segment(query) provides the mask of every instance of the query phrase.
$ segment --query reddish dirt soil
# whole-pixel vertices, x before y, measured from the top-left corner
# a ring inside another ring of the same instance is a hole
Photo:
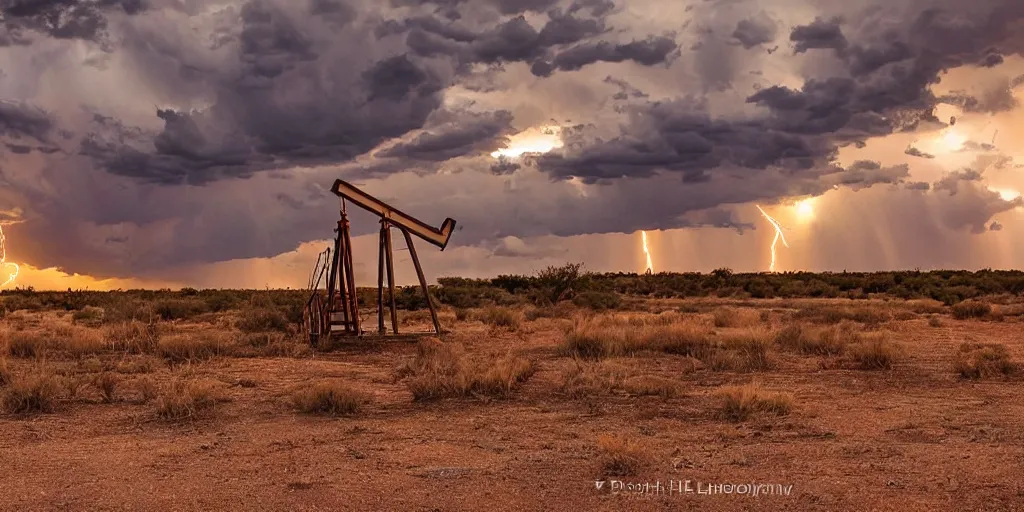
[[[493,400],[470,398],[417,402],[394,374],[397,366],[413,357],[416,345],[406,342],[357,343],[305,358],[220,358],[191,367],[193,375],[221,380],[231,400],[216,407],[211,416],[177,425],[155,418],[152,406],[128,398],[109,404],[80,399],[48,414],[0,417],[0,510],[597,510],[810,510],[977,511],[1024,510],[1024,411],[1020,380],[961,380],[953,369],[954,356],[963,340],[1006,344],[1014,360],[1024,360],[1024,323],[943,320],[942,327],[930,327],[924,317],[885,325],[907,352],[891,371],[820,369],[817,358],[778,353],[776,370],[753,373],[685,371],[686,360],[670,355],[644,355],[630,362],[646,373],[681,380],[683,393],[673,398],[610,396],[571,399],[560,392],[561,374],[573,362],[559,353],[560,322],[548,319],[526,323],[518,333],[489,328],[477,322],[462,323],[449,339],[463,343],[471,353],[518,351],[535,360],[539,371],[508,399]],[[603,434],[621,434],[640,443],[651,457],[638,475],[618,478],[626,483],[661,482],[665,492],[642,494],[596,489],[595,481],[604,479],[596,438]],[[791,415],[731,423],[717,416],[716,388],[758,380],[766,389],[792,392],[795,399]],[[341,378],[373,396],[373,402],[357,416],[332,418],[295,413],[289,399],[294,389],[324,378]],[[668,494],[669,480],[697,483],[752,483],[792,485],[790,496]],[[256,387],[230,386],[242,378],[255,380]]]

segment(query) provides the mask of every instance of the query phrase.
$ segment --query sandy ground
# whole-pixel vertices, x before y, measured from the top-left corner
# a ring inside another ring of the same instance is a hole
[[[953,510],[976,511],[1024,510],[1024,407],[1019,380],[963,381],[953,372],[953,358],[964,339],[1007,344],[1015,360],[1024,360],[1024,323],[943,320],[943,327],[930,327],[924,317],[887,325],[907,353],[891,371],[822,370],[816,358],[779,354],[776,370],[751,374],[683,370],[686,361],[674,356],[641,356],[630,362],[647,373],[681,380],[684,392],[671,398],[616,395],[572,399],[560,392],[561,373],[573,362],[559,354],[560,324],[546,318],[514,333],[467,322],[450,338],[479,353],[514,349],[537,361],[538,371],[509,400],[455,399],[417,403],[395,375],[396,367],[416,352],[410,342],[358,343],[306,358],[221,358],[191,367],[190,372],[222,381],[231,400],[218,406],[210,417],[176,425],[155,419],[151,406],[127,398],[111,404],[78,400],[53,413],[22,417],[0,416],[0,510],[646,510]],[[796,407],[789,416],[730,423],[716,416],[715,389],[753,379],[770,389],[793,392]],[[358,416],[335,419],[294,413],[288,396],[296,387],[335,376],[373,395],[373,403]],[[639,442],[650,455],[650,462],[635,476],[616,478],[628,484],[651,483],[650,493],[612,492],[617,485],[603,475],[596,438],[603,434],[621,434]],[[791,486],[791,495],[698,494],[709,485],[754,483]],[[242,378],[255,380],[256,387],[230,386]],[[692,492],[678,492],[686,480]]]

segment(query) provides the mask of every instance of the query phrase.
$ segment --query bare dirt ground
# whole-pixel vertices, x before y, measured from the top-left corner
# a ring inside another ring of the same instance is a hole
[[[1024,322],[1012,318],[996,321],[913,313],[859,329],[882,333],[902,350],[890,368],[868,370],[772,346],[770,369],[717,369],[680,355],[648,351],[581,364],[562,349],[571,318],[541,318],[504,328],[475,320],[453,321],[454,332],[443,342],[463,344],[468,355],[484,359],[511,351],[534,364],[533,374],[505,396],[475,395],[416,401],[399,369],[417,356],[416,342],[353,342],[329,351],[282,357],[219,357],[171,366],[158,358],[154,368],[122,372],[109,404],[94,387],[84,386],[73,398],[61,397],[52,413],[0,413],[0,510],[585,510],[1024,510],[1024,401],[1020,399],[1021,380],[1015,375],[976,379],[963,379],[955,368],[963,342],[1004,344],[1012,361],[1024,361]],[[134,385],[141,380],[206,379],[217,382],[224,397],[203,414],[180,421],[162,420]],[[371,398],[356,414],[338,416],[309,415],[295,411],[293,393],[325,379],[342,380]],[[720,388],[757,381],[763,391],[790,393],[791,407],[786,414],[756,414],[740,422],[722,416]],[[590,393],[570,392],[565,377],[578,365],[614,364],[632,377],[653,378],[673,391],[649,393],[612,386]],[[87,374],[97,359],[108,368],[146,357],[103,353],[74,357],[6,357],[14,373],[46,366],[61,374]],[[765,299],[740,305],[763,315],[757,328],[776,331],[795,321],[786,314],[795,306]],[[791,485],[790,495],[700,494],[710,484]],[[71,322],[45,311],[4,319],[8,329],[46,329],[44,321]],[[680,317],[716,330],[710,309],[684,308]],[[645,493],[620,491],[614,482],[660,484]],[[627,453],[625,471],[614,464],[616,450]],[[676,309],[681,303],[663,302],[652,309]],[[628,448],[600,441],[612,435]],[[671,490],[687,480],[692,492]],[[805,301],[796,307],[814,307],[824,301]],[[173,328],[192,329],[187,321]]]

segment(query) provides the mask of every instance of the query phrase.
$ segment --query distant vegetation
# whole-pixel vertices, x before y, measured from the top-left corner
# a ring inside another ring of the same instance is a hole
[[[707,273],[660,273],[649,275],[585,272],[581,263],[546,268],[534,275],[502,275],[491,279],[441,278],[431,291],[437,302],[457,309],[526,304],[543,306],[572,301],[576,306],[599,310],[619,309],[631,297],[658,298],[717,297],[724,298],[839,298],[862,299],[879,296],[906,299],[934,299],[950,306],[970,300],[956,309],[958,317],[984,316],[987,305],[971,301],[979,297],[1002,295],[1024,295],[1024,271],[913,271],[862,273],[845,272],[835,273],[790,272],[778,273],[734,273],[726,268]],[[179,291],[157,290],[37,292],[30,288],[0,291],[0,315],[17,310],[61,309],[78,312],[75,320],[95,324],[129,321],[175,320],[239,309],[248,312],[239,321],[239,328],[246,330],[284,330],[287,325],[299,323],[308,294],[303,290],[200,290],[186,288]],[[410,286],[396,290],[396,302],[399,308],[407,310],[425,309],[426,302],[418,287]],[[371,307],[376,303],[375,288],[359,288],[360,305]],[[513,324],[517,319],[502,319]]]

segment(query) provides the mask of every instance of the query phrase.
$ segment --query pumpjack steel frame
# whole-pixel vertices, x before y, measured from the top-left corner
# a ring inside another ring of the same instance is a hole
[[[329,248],[319,255],[309,282],[310,297],[307,302],[304,314],[304,329],[311,344],[318,345],[325,337],[329,339],[334,336],[359,337],[366,335],[361,326],[352,252],[351,234],[346,205],[350,202],[380,217],[377,293],[377,336],[399,335],[395,290],[392,228],[398,229],[403,235],[430,313],[434,332],[413,334],[441,334],[441,329],[436,310],[412,238],[412,234],[444,250],[457,222],[447,217],[440,229],[434,228],[392,207],[342,180],[336,180],[331,191],[341,198],[340,219],[337,224],[333,250]],[[391,334],[387,329],[385,319],[385,301],[390,314]],[[326,299],[319,286],[326,274]],[[385,277],[388,289],[388,301],[384,296]]]

